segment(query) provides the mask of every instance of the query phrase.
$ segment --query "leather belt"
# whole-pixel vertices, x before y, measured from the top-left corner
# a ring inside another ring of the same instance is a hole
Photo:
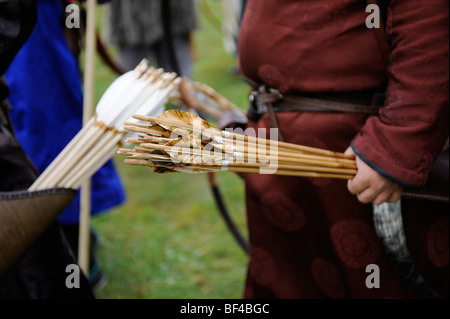
[[[252,120],[256,120],[265,113],[278,112],[307,111],[312,112],[336,112],[361,113],[371,115],[378,115],[379,108],[384,105],[384,93],[356,93],[334,94],[306,95],[302,96],[293,94],[283,95],[276,90],[263,88],[251,91],[249,97],[250,103],[247,116]]]

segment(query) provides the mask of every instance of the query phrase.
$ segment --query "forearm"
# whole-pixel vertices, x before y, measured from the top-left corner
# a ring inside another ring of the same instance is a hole
[[[405,186],[422,186],[426,182],[427,174],[448,138],[448,81],[449,77],[448,68],[448,0],[421,1],[417,0],[411,1],[392,0],[388,11],[387,32],[391,45],[391,51],[389,59],[387,96],[385,105],[380,111],[380,116],[369,119],[361,131],[353,141],[354,151],[364,162],[383,176]]]

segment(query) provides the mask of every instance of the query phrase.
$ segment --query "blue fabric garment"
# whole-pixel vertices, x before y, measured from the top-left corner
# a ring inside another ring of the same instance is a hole
[[[11,116],[17,137],[27,154],[41,173],[81,129],[83,106],[82,84],[76,60],[70,51],[64,36],[61,25],[64,21],[60,15],[64,10],[60,0],[37,0],[38,21],[29,39],[19,52],[5,74],[6,80],[11,93],[8,99],[13,106]],[[122,183],[111,159],[92,177],[92,191],[91,214],[96,215],[124,202],[126,198]],[[71,204],[59,217],[59,221],[63,224],[74,224],[79,222],[79,194]]]

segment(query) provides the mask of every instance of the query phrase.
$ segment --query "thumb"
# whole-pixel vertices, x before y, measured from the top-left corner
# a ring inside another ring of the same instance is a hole
[[[344,154],[349,155],[355,155],[355,154],[352,148],[351,147],[350,145],[345,151]]]
[[[355,157],[355,154],[352,148],[351,147],[350,145],[345,151],[344,154],[349,155],[354,155]],[[351,193],[350,189],[352,188],[352,185],[353,179],[349,179],[347,182],[347,187]]]

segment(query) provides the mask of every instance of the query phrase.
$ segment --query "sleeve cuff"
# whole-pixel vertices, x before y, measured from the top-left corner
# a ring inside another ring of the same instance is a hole
[[[417,189],[421,187],[414,185],[413,185],[399,179],[389,174],[385,171],[373,163],[358,150],[352,140],[351,145],[351,147],[354,153],[363,161],[370,167],[376,171],[378,173],[384,177],[389,179],[402,186],[409,189]]]

